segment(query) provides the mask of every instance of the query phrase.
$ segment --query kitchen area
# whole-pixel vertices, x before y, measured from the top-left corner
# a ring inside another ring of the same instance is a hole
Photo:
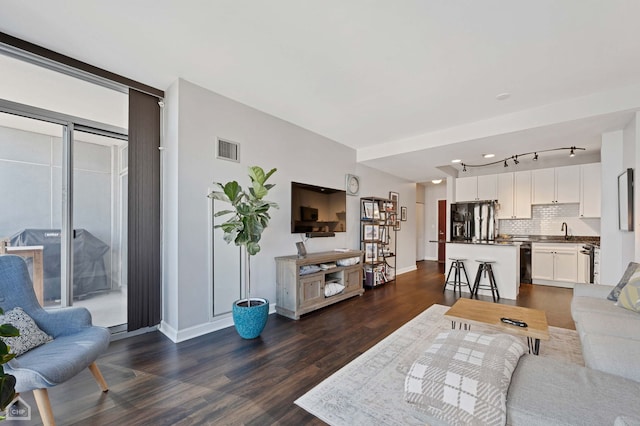
[[[450,204],[449,238],[446,245],[446,272],[450,268],[451,258],[465,258],[467,272],[472,283],[478,266],[477,260],[492,260],[495,279],[502,298],[517,299],[520,283],[571,288],[577,283],[599,283],[600,203],[600,163],[587,164],[459,178],[455,180],[455,199]]]

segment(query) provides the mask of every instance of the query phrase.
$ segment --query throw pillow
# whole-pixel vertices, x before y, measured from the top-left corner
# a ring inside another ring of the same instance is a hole
[[[341,284],[334,282],[332,283],[327,283],[324,288],[324,291],[325,297],[330,297],[340,293],[344,290],[345,286]]]
[[[10,348],[10,352],[18,356],[34,348],[53,340],[53,338],[45,333],[38,327],[33,319],[20,307],[17,307],[0,316],[0,324],[9,323],[18,329],[21,334],[17,337],[3,337],[2,339]]]
[[[622,290],[619,295],[616,305],[636,312],[640,312],[640,279],[635,281],[630,281]]]
[[[480,425],[506,425],[506,394],[511,380],[511,376],[520,358],[526,351],[525,345],[516,337],[504,334],[482,334],[465,331],[453,331],[439,334],[425,353],[413,363],[405,380],[405,400],[432,416],[449,424]]]
[[[616,286],[611,291],[607,298],[608,300],[617,301],[620,293],[623,288],[633,279],[640,279],[640,271],[638,268],[639,264],[634,262],[630,262],[622,277]]]

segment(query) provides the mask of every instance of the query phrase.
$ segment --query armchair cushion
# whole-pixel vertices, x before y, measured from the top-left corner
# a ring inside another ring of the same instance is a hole
[[[17,381],[16,392],[24,392],[35,389],[52,387],[69,379],[84,369],[106,351],[109,344],[110,334],[107,329],[100,327],[86,327],[74,334],[58,337],[48,344],[38,347],[8,362],[5,368],[6,372],[15,376]]]
[[[16,337],[3,337],[2,339],[10,348],[10,353],[19,356],[30,350],[53,340],[51,336],[48,335],[40,329],[32,318],[19,307],[17,307],[0,316],[0,324],[8,323],[19,329],[20,335]]]

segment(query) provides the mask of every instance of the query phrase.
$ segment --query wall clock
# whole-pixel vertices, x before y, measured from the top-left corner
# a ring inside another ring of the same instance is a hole
[[[348,195],[358,195],[360,187],[360,179],[358,176],[350,174],[346,174],[346,191]]]

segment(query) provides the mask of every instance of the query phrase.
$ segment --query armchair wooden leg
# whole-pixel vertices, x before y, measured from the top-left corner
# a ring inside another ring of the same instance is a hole
[[[103,392],[107,392],[108,390],[108,386],[97,365],[94,361],[88,367],[97,382],[101,388]]]
[[[47,388],[37,389],[33,391],[36,402],[41,418],[43,422],[44,426],[55,426],[55,422],[50,402],[48,395]]]

